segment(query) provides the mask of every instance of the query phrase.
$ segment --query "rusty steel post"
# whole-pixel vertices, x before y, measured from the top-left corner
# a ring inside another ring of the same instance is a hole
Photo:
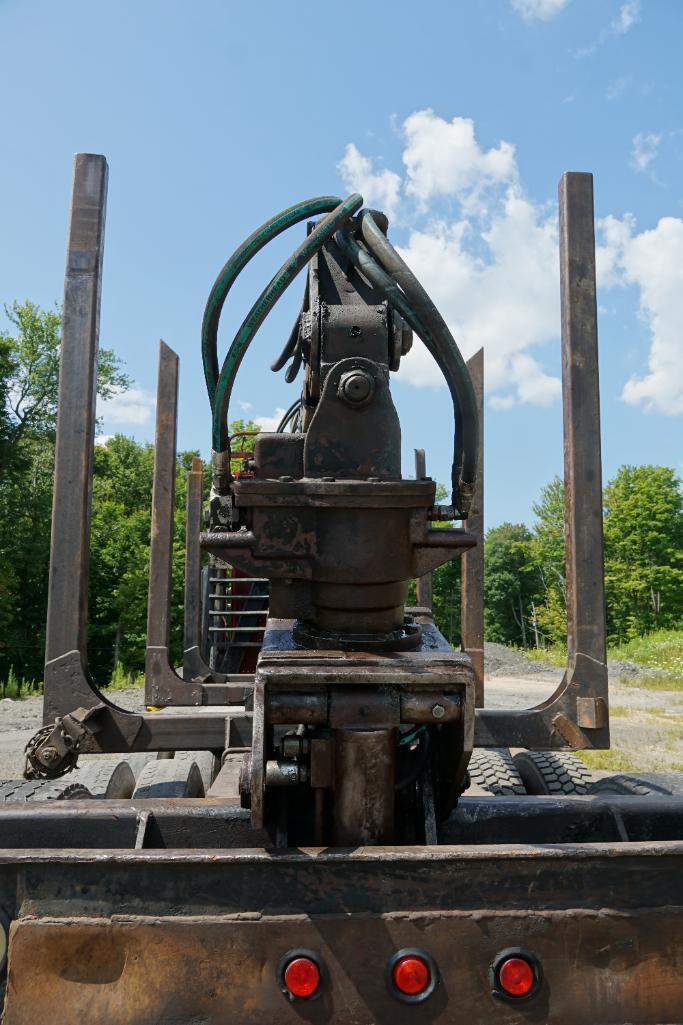
[[[209,667],[203,664],[200,641],[201,637],[201,551],[199,541],[202,523],[203,487],[202,459],[193,456],[191,469],[187,476],[185,577],[184,600],[183,676],[185,680],[190,680],[205,672],[210,672]]]
[[[606,656],[599,393],[593,195],[592,174],[571,172],[564,174],[559,185],[561,306],[562,316],[562,378],[565,480],[565,519],[568,650],[567,670],[561,684],[548,699],[532,709],[515,710],[477,709],[475,729],[475,746],[498,747],[525,747],[529,749],[580,748],[608,749],[610,745]]]
[[[418,606],[426,608],[431,611],[433,602],[433,574],[430,572],[416,579],[416,601]],[[415,479],[420,480],[426,478],[426,458],[424,449],[415,449]]]
[[[75,158],[62,325],[56,445],[46,643],[46,663],[73,651],[85,654],[87,639],[88,590],[93,448],[94,443],[99,317],[108,169],[105,157],[93,154],[77,154]]]
[[[152,506],[146,655],[145,660],[145,700],[148,705],[202,704],[202,683],[184,682],[174,671],[170,662],[170,623],[175,493],[178,381],[179,360],[177,355],[162,339],[160,343],[156,414],[154,473]]]
[[[562,370],[564,430],[566,574],[569,666],[579,653],[603,665],[606,660],[600,417],[593,195],[592,174],[570,172],[563,175],[559,189],[561,274]]]
[[[463,647],[471,658],[476,678],[475,706],[484,707],[484,458],[484,351],[482,347],[467,362],[477,402],[479,431],[477,478],[473,500],[469,515],[463,526],[477,537],[477,546],[463,553],[461,565],[461,639]]]

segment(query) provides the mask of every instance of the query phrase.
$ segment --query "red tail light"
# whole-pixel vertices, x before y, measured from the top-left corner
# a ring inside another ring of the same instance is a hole
[[[312,957],[302,955],[292,957],[287,961],[282,972],[282,982],[286,993],[292,997],[300,999],[312,998],[318,991],[321,981],[321,974],[319,965]]]
[[[541,972],[540,965],[536,957],[528,951],[518,948],[510,948],[499,953],[492,963],[490,971],[493,995],[514,1001],[533,996],[541,986]]]
[[[405,995],[414,996],[423,992],[429,984],[431,977],[429,967],[423,958],[416,956],[406,956],[399,959],[393,967],[392,976],[394,984],[399,991]]]
[[[392,957],[387,966],[387,981],[390,991],[399,999],[405,1002],[414,1003],[420,1002],[428,998],[434,991],[438,982],[438,971],[435,963],[429,955],[419,950],[405,949],[399,951]]]
[[[517,957],[512,957],[502,963],[498,971],[499,981],[502,989],[510,996],[518,997],[528,995],[535,983],[535,977],[533,969],[527,960]]]

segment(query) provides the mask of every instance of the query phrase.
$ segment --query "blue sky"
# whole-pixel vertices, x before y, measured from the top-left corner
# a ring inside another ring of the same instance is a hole
[[[527,519],[540,489],[562,467],[555,187],[564,169],[594,172],[599,248],[601,377],[605,478],[625,462],[657,462],[681,468],[683,396],[683,116],[680,42],[683,37],[683,5],[676,0],[465,0],[326,4],[308,2],[106,2],[0,0],[0,51],[3,71],[0,182],[0,302],[28,298],[46,307],[61,299],[72,159],[76,151],[104,152],[111,164],[100,341],[120,353],[136,383],[130,396],[102,409],[105,434],[121,431],[151,440],[158,340],[162,336],[181,356],[180,446],[210,454],[210,423],[198,349],[203,306],[217,271],[241,239],[272,214],[303,197],[360,188],[369,203],[391,208],[393,238],[442,309],[466,356],[484,343],[487,361],[486,455],[487,524]],[[412,446],[426,447],[431,474],[448,480],[449,397],[419,344],[393,385],[404,433],[404,474],[410,474]],[[235,389],[234,414],[269,419],[294,400],[297,391],[267,369],[291,324],[304,282],[296,282],[267,321],[252,348]],[[289,236],[258,257],[231,298],[222,321],[222,350],[259,290],[299,237]]]

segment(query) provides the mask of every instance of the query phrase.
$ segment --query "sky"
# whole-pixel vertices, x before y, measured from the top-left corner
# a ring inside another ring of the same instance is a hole
[[[486,365],[486,526],[531,520],[541,487],[562,470],[557,184],[564,170],[591,171],[595,177],[603,463],[605,481],[624,464],[651,462],[683,469],[683,161],[683,5],[677,0],[382,0],[343,3],[134,0],[0,0],[0,53],[4,85],[0,95],[0,305],[27,298],[47,309],[61,300],[73,153],[105,153],[110,167],[100,340],[119,354],[135,383],[130,391],[100,406],[102,437],[121,432],[152,441],[158,343],[161,337],[180,355],[179,447],[210,455],[210,410],[204,387],[199,344],[203,308],[217,272],[239,243],[271,215],[307,196],[358,192],[391,217],[390,237],[440,307],[466,359],[483,345]],[[425,447],[429,473],[446,484],[450,473],[452,432],[449,394],[422,343],[417,342],[391,384],[403,428],[403,474],[412,475],[412,449]],[[230,417],[252,417],[269,428],[300,391],[268,368],[289,332],[304,287],[300,277],[268,317],[244,362],[234,391]],[[221,359],[243,316],[271,275],[302,238],[297,227],[256,257],[231,294],[221,321]]]

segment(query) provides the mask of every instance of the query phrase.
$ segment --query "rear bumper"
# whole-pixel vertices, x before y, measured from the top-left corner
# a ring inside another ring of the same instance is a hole
[[[675,1023],[683,1020],[683,842],[675,839],[614,843],[445,845],[429,848],[275,851],[259,849],[8,849],[0,852],[0,904],[12,919],[5,1025],[93,1025],[101,1022],[110,1025],[286,1025],[306,1021],[328,1025],[356,1025],[417,1023],[487,1025],[536,1022],[590,1025]],[[542,987],[529,1002],[514,1003],[492,996],[488,968],[500,950],[524,946],[541,961]],[[386,985],[385,968],[393,953],[404,948],[422,949],[434,959],[441,979],[434,993],[423,1004],[402,1004]],[[324,966],[320,999],[291,1003],[281,991],[277,972],[283,955],[294,947],[314,950]],[[478,802],[478,819],[492,803]]]

